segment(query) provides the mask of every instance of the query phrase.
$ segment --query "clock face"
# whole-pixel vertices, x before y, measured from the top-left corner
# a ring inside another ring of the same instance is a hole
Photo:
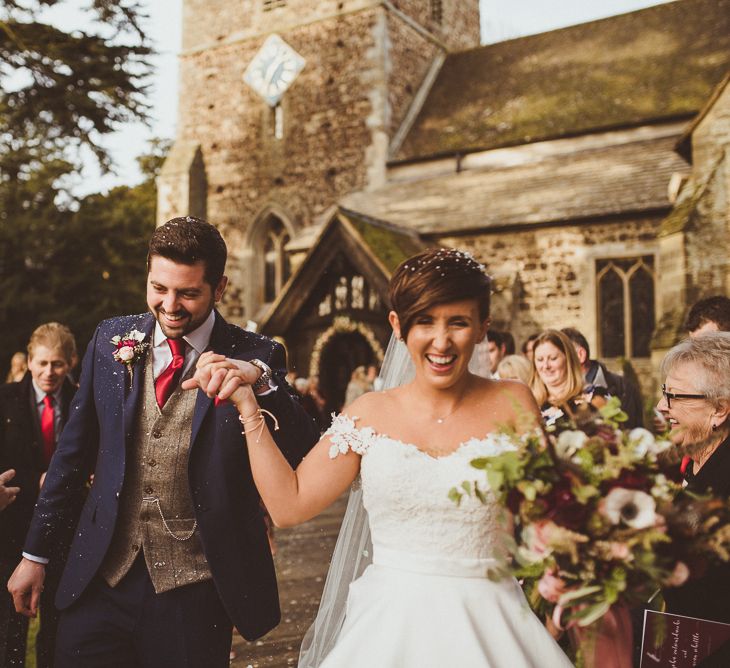
[[[276,106],[286,91],[296,78],[305,65],[305,60],[277,35],[270,35],[249,64],[244,74],[244,81],[254,90],[272,107]]]

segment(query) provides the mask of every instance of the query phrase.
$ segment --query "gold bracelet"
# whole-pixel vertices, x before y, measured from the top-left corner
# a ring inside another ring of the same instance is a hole
[[[256,423],[256,426],[251,429],[251,433],[258,431],[256,442],[258,444],[262,435],[265,422],[264,414],[268,415],[274,422],[274,431],[279,431],[279,424],[275,415],[265,409],[259,408],[255,413],[247,417],[239,415],[239,420],[244,427],[243,435],[247,436],[245,424]]]

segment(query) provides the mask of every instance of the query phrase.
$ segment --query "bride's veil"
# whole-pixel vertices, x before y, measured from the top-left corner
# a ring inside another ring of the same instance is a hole
[[[344,622],[349,585],[360,576],[372,562],[372,545],[367,514],[362,499],[362,489],[358,478],[352,485],[347,505],[325,583],[319,609],[313,623],[305,634],[300,652],[298,668],[317,668],[332,649]],[[392,334],[379,375],[382,390],[393,388],[410,382],[415,374],[413,363],[405,343]],[[482,342],[476,345],[469,366],[470,372],[491,378],[487,338]]]

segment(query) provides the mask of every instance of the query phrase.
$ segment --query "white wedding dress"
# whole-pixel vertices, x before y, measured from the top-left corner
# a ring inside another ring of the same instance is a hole
[[[498,434],[468,441],[451,454],[436,459],[414,446],[364,428],[358,428],[352,418],[339,414],[328,431],[333,443],[330,456],[352,449],[362,455],[361,470],[363,501],[368,514],[373,547],[373,563],[350,586],[344,623],[333,648],[320,665],[327,668],[551,668],[572,665],[530,609],[517,582],[511,577],[495,582],[486,577],[489,568],[496,565],[504,534],[504,513],[495,501],[484,503],[466,496],[459,507],[447,497],[450,489],[465,480],[485,480],[482,474],[468,464],[475,457],[496,455],[509,447]]]

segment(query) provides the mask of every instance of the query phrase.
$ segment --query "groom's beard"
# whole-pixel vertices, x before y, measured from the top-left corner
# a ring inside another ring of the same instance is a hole
[[[153,314],[159,324],[162,331],[167,338],[175,339],[183,337],[196,329],[205,322],[213,308],[215,300],[211,300],[209,307],[202,316],[194,317],[187,309],[181,308],[170,314],[160,307],[153,310]],[[170,322],[166,317],[171,317],[175,318],[175,322]]]

